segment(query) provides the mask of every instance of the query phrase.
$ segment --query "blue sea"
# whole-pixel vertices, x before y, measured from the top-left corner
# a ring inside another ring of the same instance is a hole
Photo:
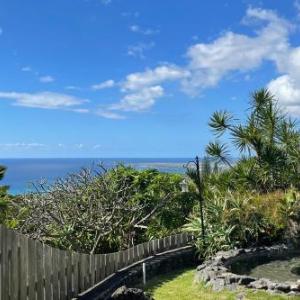
[[[186,158],[162,158],[158,159],[152,158],[140,158],[136,159],[132,158],[105,159],[87,158],[72,158],[68,159],[62,158],[55,158],[51,159],[0,159],[0,165],[3,165],[7,167],[7,171],[3,181],[1,181],[1,185],[10,185],[9,193],[14,194],[18,194],[23,193],[32,189],[32,182],[36,182],[42,179],[46,179],[49,183],[60,177],[63,177],[70,173],[77,172],[83,167],[91,167],[96,164],[101,163],[106,167],[109,168],[120,162],[140,170],[151,168],[155,168],[163,172],[178,173],[184,173],[185,171],[184,164],[190,159]]]

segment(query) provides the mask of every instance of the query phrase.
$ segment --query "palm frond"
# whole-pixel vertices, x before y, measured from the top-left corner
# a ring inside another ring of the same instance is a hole
[[[213,158],[220,162],[225,163],[230,166],[231,166],[230,162],[229,161],[229,152],[225,144],[221,144],[221,143],[217,141],[215,142],[211,142],[207,145],[206,149],[206,153]]]
[[[225,130],[230,128],[231,126],[230,121],[231,123],[232,117],[227,111],[216,111],[218,112],[214,112],[210,119],[209,125],[217,136],[221,136],[225,131]]]

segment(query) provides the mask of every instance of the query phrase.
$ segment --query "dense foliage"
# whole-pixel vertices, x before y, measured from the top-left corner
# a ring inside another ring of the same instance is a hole
[[[168,174],[152,170],[139,171],[132,168],[121,165],[107,171],[103,166],[93,170],[83,169],[77,174],[72,174],[49,185],[42,183],[36,186],[37,191],[20,197],[18,214],[13,217],[10,221],[11,226],[19,229],[25,234],[61,248],[85,252],[107,252],[129,247],[134,244],[142,242],[154,237],[165,236],[180,229],[193,208],[193,198],[188,194],[181,194],[180,184],[182,177],[176,174]]]
[[[212,159],[211,163],[223,164],[223,168],[214,168],[215,171],[208,174],[202,174],[202,180],[205,184],[199,194],[204,194],[205,204],[205,220],[206,234],[205,239],[197,238],[196,243],[200,253],[205,256],[214,254],[217,250],[226,250],[232,248],[274,243],[278,241],[299,237],[300,205],[299,183],[300,175],[300,135],[295,121],[287,117],[278,107],[276,100],[265,88],[252,94],[246,122],[242,123],[225,111],[215,112],[212,116],[209,124],[218,139],[227,132],[234,147],[241,152],[241,157],[235,163],[230,159],[228,145],[217,140],[208,144],[207,153]],[[185,230],[196,232],[199,236],[201,228],[199,212],[191,216]]]

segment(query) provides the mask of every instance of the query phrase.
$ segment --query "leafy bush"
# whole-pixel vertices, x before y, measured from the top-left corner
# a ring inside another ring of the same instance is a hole
[[[39,239],[49,244],[65,249],[71,249],[83,252],[107,252],[129,247],[137,243],[143,242],[153,237],[157,237],[177,232],[181,228],[194,205],[193,198],[187,199],[187,195],[182,194],[180,189],[181,175],[162,173],[156,170],[139,171],[121,164],[107,171],[102,165],[93,170],[82,169],[80,173],[72,174],[49,185],[42,183],[36,186],[37,192],[24,195],[21,199],[18,212],[11,220],[10,224],[31,237]]]

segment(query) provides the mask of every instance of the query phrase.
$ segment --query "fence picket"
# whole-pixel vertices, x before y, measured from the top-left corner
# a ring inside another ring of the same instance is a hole
[[[36,277],[36,282],[37,286],[36,287],[36,291],[37,299],[44,299],[44,272],[43,253],[43,246],[40,242],[36,241],[35,243],[36,259],[36,265],[35,263],[36,271],[35,269]]]
[[[43,258],[44,264],[44,278],[45,282],[44,284],[45,294],[45,300],[54,300],[52,294],[53,294],[52,279],[52,252],[50,247],[46,245],[43,245],[43,252],[44,260]]]
[[[53,299],[59,299],[60,292],[59,279],[59,260],[58,262],[59,254],[58,249],[52,248],[51,247],[52,255],[52,283]]]

